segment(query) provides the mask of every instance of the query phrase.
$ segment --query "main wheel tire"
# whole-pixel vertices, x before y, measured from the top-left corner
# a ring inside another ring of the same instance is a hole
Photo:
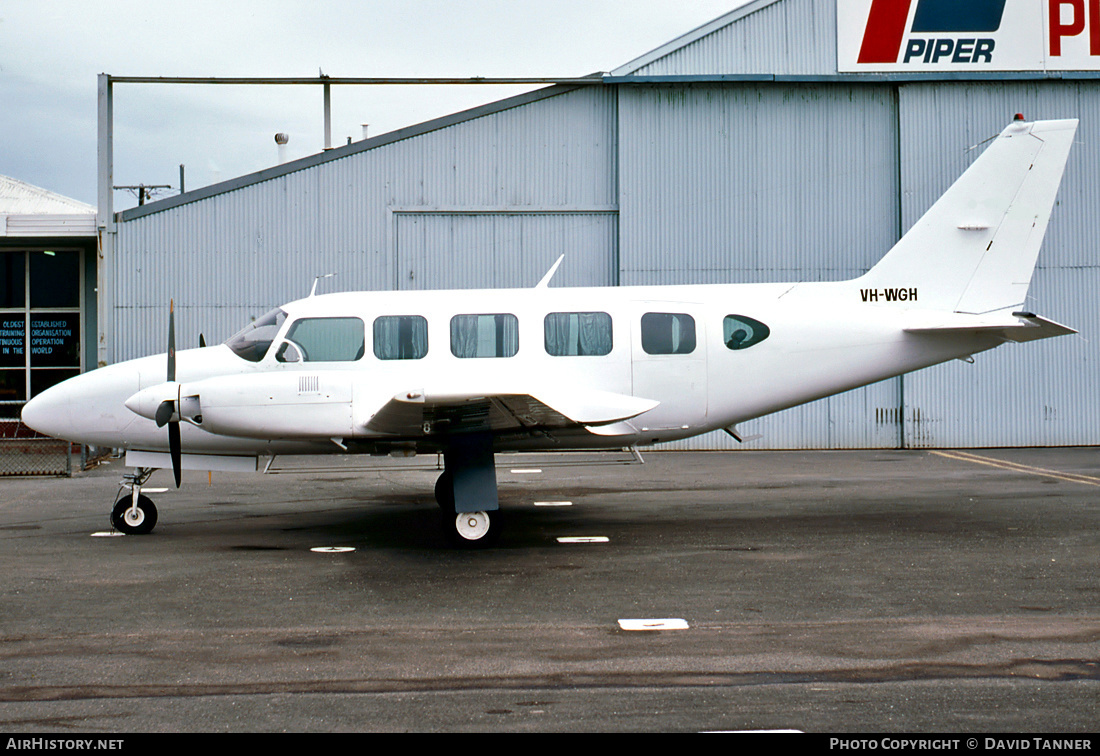
[[[453,486],[453,477],[446,469],[439,477],[436,482],[434,492],[437,503],[441,510],[446,514],[455,514],[455,502]]]
[[[501,513],[499,509],[489,512],[482,511],[476,512],[467,512],[454,514],[444,513],[444,520],[452,544],[458,547],[472,549],[485,548],[491,546],[499,536],[501,529]]]
[[[111,515],[111,524],[118,531],[128,535],[143,535],[152,531],[156,524],[158,515],[156,507],[150,499],[142,494],[138,496],[137,507],[136,511],[132,510],[132,497],[129,493],[120,497],[113,507]]]

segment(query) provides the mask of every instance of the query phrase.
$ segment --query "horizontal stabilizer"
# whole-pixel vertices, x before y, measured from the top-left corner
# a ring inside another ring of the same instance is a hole
[[[908,333],[923,334],[940,334],[944,335],[974,333],[990,333],[1008,341],[1023,342],[1074,334],[1078,331],[1069,327],[1027,312],[1013,312],[1011,316],[996,318],[958,314],[947,319],[926,325],[917,325],[903,329]]]

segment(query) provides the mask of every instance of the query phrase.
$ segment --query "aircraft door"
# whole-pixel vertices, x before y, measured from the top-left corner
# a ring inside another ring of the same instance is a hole
[[[660,406],[638,418],[636,424],[649,430],[692,430],[704,424],[707,416],[707,374],[705,320],[697,309],[680,303],[664,302],[645,302],[636,308],[631,325],[633,395],[660,401]]]

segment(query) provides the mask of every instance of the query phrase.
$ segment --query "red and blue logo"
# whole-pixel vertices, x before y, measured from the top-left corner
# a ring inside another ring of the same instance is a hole
[[[858,59],[859,64],[886,63],[991,63],[996,41],[987,35],[1000,29],[1007,0],[872,0]],[[910,11],[915,1],[916,7],[911,25],[907,30]],[[903,54],[902,47],[907,31],[912,35],[906,42]]]

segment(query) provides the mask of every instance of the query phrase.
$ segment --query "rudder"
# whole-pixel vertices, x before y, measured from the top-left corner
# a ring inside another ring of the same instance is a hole
[[[902,238],[869,272],[858,280],[860,287],[871,289],[898,287],[920,290],[920,307],[977,314],[1015,308],[1023,303],[1077,127],[1078,120],[1013,122],[999,136]]]

